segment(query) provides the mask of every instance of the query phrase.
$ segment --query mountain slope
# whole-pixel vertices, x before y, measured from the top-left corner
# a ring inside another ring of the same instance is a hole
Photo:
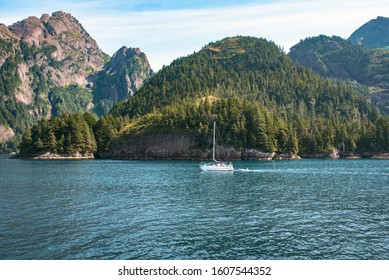
[[[111,144],[110,155],[135,158],[142,157],[184,157],[189,158],[205,147],[209,139],[211,121],[216,120],[226,145],[237,150],[257,149],[263,152],[304,153],[330,152],[338,149],[344,152],[367,149],[388,150],[386,138],[373,136],[377,127],[375,123],[381,118],[377,110],[367,99],[345,83],[327,80],[305,68],[295,66],[292,62],[275,44],[262,39],[250,37],[233,37],[212,43],[192,55],[178,59],[149,79],[137,93],[126,101],[117,102],[112,111],[114,116],[131,118]],[[384,131],[388,129],[386,120],[378,124]],[[157,140],[145,148],[144,143],[150,143],[150,137]],[[374,143],[375,147],[370,147],[368,142]]]
[[[93,111],[99,114],[106,113],[101,109],[103,101],[112,105],[118,99],[127,97],[129,93],[137,90],[145,79],[149,77],[151,71],[146,56],[138,50],[132,55],[122,57],[124,66],[116,64],[114,55],[111,62],[104,66],[110,60],[109,56],[103,53],[95,41],[75,18],[69,14],[60,11],[54,13],[50,16],[46,14],[39,18],[33,16],[16,23],[8,27],[0,23],[0,152],[14,150],[15,146],[26,127],[43,118],[81,111]],[[108,85],[101,82],[105,80],[116,90],[108,91]]]
[[[368,73],[368,67],[370,63],[371,55],[368,49],[354,44],[337,36],[328,37],[328,36],[321,35],[316,37],[307,38],[291,48],[288,56],[297,64],[306,66],[322,76],[327,77],[338,77],[343,79],[366,80]]]
[[[361,91],[365,91],[367,96],[371,98],[375,104],[379,106],[383,112],[389,114],[389,69],[388,65],[389,59],[389,50],[381,49],[368,49],[360,45],[354,44],[346,40],[336,36],[330,37],[322,35],[316,37],[308,38],[304,40],[292,47],[288,56],[297,64],[310,68],[317,73],[324,77],[338,78],[359,83]]]
[[[104,67],[104,69],[97,74],[93,89],[94,95],[93,101],[96,106],[94,110],[98,115],[102,115],[108,113],[116,102],[120,100],[125,99],[132,95],[140,88],[144,81],[152,76],[152,70],[145,54],[138,48],[131,48],[123,47],[116,52],[108,63]]]
[[[352,33],[348,40],[354,43],[362,45],[368,48],[374,48],[372,49],[381,48],[389,48],[389,18],[385,17],[379,17],[371,20],[362,26]]]

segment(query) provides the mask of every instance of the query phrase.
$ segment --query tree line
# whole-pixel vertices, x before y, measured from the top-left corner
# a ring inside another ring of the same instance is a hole
[[[44,119],[35,124],[24,132],[19,148],[21,154],[31,155],[44,153],[47,152],[70,155],[75,153],[88,154],[106,151],[108,150],[108,146],[117,135],[122,125],[128,121],[121,117],[115,118],[110,115],[102,117],[98,119],[95,115],[88,112],[85,113],[77,112],[73,114],[66,113],[59,117],[53,117],[49,119]]]
[[[330,152],[337,150],[345,152],[384,152],[389,150],[389,118],[385,116],[380,116],[375,123],[363,118],[346,120],[334,117],[329,118],[312,113],[304,103],[299,104],[297,111],[287,114],[287,109],[269,108],[261,104],[237,97],[223,98],[216,98],[212,96],[200,99],[196,102],[184,101],[144,115],[133,120],[127,118],[110,115],[104,116],[97,120],[95,116],[89,113],[65,114],[61,116],[43,120],[26,130],[22,138],[20,148],[21,154],[33,154],[47,152],[63,154],[71,154],[77,152],[85,154],[92,153],[98,154],[108,152],[125,137],[137,136],[144,133],[177,133],[194,135],[196,140],[196,148],[201,149],[208,148],[212,133],[212,122],[217,121],[221,139],[224,145],[236,148],[253,148],[265,152],[272,152],[302,154],[308,154]]]
[[[377,108],[363,96],[354,90],[353,86],[342,81],[324,79],[310,70],[303,67],[298,67],[274,44],[263,39],[244,37],[233,37],[205,46],[200,52],[174,61],[171,65],[160,70],[155,76],[148,80],[134,96],[116,104],[110,114],[92,122],[89,114],[64,115],[55,121],[45,119],[31,129],[31,138],[38,140],[39,145],[34,144],[34,150],[54,148],[58,151],[70,151],[76,148],[89,150],[93,152],[109,152],[113,146],[118,145],[128,137],[137,136],[143,133],[189,133],[196,136],[196,146],[201,149],[207,146],[210,138],[213,120],[217,121],[224,144],[236,148],[254,148],[262,151],[307,154],[326,152],[337,150],[346,152],[389,151],[389,123],[388,116],[382,116]],[[82,142],[80,136],[73,135],[71,131],[82,131],[86,134]],[[86,115],[90,121],[85,120],[88,125],[81,125]],[[81,128],[66,123],[72,123],[72,118]],[[59,128],[60,119],[65,125]],[[52,126],[51,131],[44,126]],[[63,136],[61,130],[67,131]],[[76,144],[71,144],[73,138]],[[91,145],[82,143],[96,143]]]
[[[248,99],[235,96],[228,98],[216,98],[212,96],[201,99],[196,102],[185,101],[142,116],[122,130],[121,135],[127,137],[131,135],[135,136],[144,133],[175,133],[194,134],[198,148],[208,147],[211,140],[213,120],[217,122],[223,144],[230,147],[238,148],[253,148],[265,152],[269,152],[310,154],[328,152],[336,150],[344,152],[380,152],[389,151],[389,118],[381,115],[374,123],[366,118],[344,119],[340,117],[333,116],[329,118],[321,114],[317,114],[308,108],[304,102],[299,103],[297,110],[288,113],[288,108],[267,107],[259,103],[252,102]]]

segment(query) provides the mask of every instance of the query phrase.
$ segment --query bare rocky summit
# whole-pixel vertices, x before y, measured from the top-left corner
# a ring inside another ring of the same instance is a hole
[[[41,53],[28,58],[25,62],[30,67],[36,65],[45,67],[44,73],[48,76],[50,72],[50,79],[55,85],[63,86],[72,83],[83,85],[88,83],[87,78],[93,71],[97,71],[103,69],[105,56],[93,38],[89,35],[78,21],[69,14],[61,11],[53,13],[51,17],[45,13],[40,19],[33,16],[9,26],[9,30],[19,39],[18,45],[25,44],[22,48],[42,49]],[[58,63],[50,63],[54,61]]]

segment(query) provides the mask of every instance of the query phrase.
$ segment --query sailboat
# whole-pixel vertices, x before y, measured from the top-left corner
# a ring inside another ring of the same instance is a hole
[[[234,169],[233,164],[230,162],[226,163],[228,162],[217,161],[215,158],[215,150],[216,130],[216,122],[214,122],[213,135],[213,152],[212,161],[208,163],[201,163],[200,166],[201,170],[206,171],[233,171]]]

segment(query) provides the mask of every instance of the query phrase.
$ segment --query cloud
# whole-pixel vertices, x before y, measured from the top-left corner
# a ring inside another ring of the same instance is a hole
[[[285,48],[286,51],[300,40],[310,36],[316,36],[320,34],[331,35],[336,35],[347,38],[351,33],[364,23],[380,14],[385,7],[389,8],[389,3],[380,0],[360,1],[339,1],[331,0],[329,1],[276,1],[263,4],[254,4],[223,8],[170,10],[166,11],[129,11],[116,14],[107,14],[102,17],[90,17],[86,19],[87,30],[91,32],[103,49],[110,53],[118,49],[121,45],[138,46],[147,54],[154,69],[159,69],[163,64],[167,65],[175,58],[186,55],[198,50],[209,42],[218,40],[228,36],[247,35],[266,38]]]
[[[283,47],[286,51],[301,39],[322,34],[329,35],[336,35],[347,38],[351,33],[367,21],[381,15],[382,11],[389,11],[389,2],[385,0],[347,0],[343,1],[333,0],[322,1],[316,0],[307,1],[301,0],[297,1],[287,0],[262,1],[242,0],[238,6],[236,1],[225,1],[229,6],[218,6],[219,0],[215,0],[212,6],[203,7],[198,3],[206,1],[197,2],[197,6],[183,5],[184,1],[155,0],[151,1],[141,0],[130,1],[112,0],[78,1],[70,0],[68,1],[51,1],[42,6],[47,11],[37,11],[41,5],[34,5],[34,10],[29,10],[27,15],[34,15],[38,16],[43,13],[50,13],[56,10],[61,10],[72,13],[92,36],[103,50],[111,55],[123,45],[130,47],[140,47],[147,55],[153,68],[158,70],[164,65],[168,65],[174,59],[197,51],[209,42],[216,41],[228,36],[247,35],[266,38]],[[17,15],[17,11],[13,13],[2,13],[7,15],[9,20]],[[22,19],[19,11],[19,17],[14,21]]]

